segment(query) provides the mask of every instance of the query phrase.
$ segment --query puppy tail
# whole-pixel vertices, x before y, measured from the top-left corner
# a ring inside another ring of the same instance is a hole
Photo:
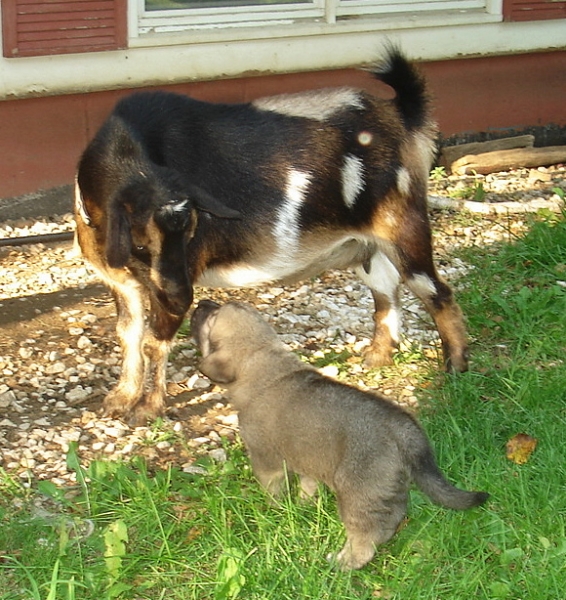
[[[464,510],[483,504],[489,497],[489,493],[476,491],[465,491],[454,486],[444,477],[437,464],[432,450],[427,439],[423,438],[421,446],[417,454],[412,457],[411,464],[411,475],[418,488],[423,492],[435,503],[448,508],[459,510]]]

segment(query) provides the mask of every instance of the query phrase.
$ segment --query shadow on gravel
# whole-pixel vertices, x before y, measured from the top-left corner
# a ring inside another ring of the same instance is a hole
[[[41,314],[52,312],[55,307],[64,309],[81,301],[87,299],[100,296],[107,293],[107,289],[101,284],[93,284],[81,289],[69,289],[48,293],[4,299],[0,301],[2,305],[0,312],[0,328],[17,322],[26,321],[30,321],[37,318]]]

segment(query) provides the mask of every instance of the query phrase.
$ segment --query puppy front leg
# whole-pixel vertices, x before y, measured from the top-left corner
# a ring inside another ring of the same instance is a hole
[[[274,498],[281,497],[284,492],[286,487],[287,473],[283,461],[274,457],[263,454],[254,453],[250,449],[250,458],[254,474],[260,483],[268,492]]]
[[[299,498],[303,501],[308,501],[313,500],[317,492],[318,487],[318,483],[315,479],[301,474],[300,479],[300,487]]]

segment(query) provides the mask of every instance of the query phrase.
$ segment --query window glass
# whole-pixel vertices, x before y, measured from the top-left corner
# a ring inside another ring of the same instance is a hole
[[[145,0],[145,7],[146,11],[165,10],[204,9],[209,8],[223,8],[249,6],[264,6],[286,4],[310,4],[312,0]]]

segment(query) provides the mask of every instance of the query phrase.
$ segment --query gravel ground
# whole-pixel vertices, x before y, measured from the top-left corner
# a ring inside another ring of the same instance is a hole
[[[115,311],[112,299],[69,242],[0,247],[0,465],[30,485],[36,479],[48,479],[59,484],[73,483],[75,475],[66,468],[66,453],[71,442],[77,442],[79,455],[84,463],[99,457],[126,458],[139,453],[158,466],[174,463],[189,471],[197,455],[207,453],[219,461],[224,457],[223,441],[237,434],[237,418],[220,388],[198,373],[195,346],[190,338],[179,336],[169,364],[169,411],[166,419],[149,427],[131,428],[119,421],[99,417],[101,401],[117,380],[121,354],[115,338]],[[372,298],[351,273],[333,272],[293,287],[222,291],[196,289],[196,300],[207,296],[220,302],[233,298],[253,303],[266,315],[287,344],[312,360],[327,362],[333,354],[349,356],[343,367],[327,366],[325,372],[361,387],[378,389],[408,407],[416,406],[415,388],[420,369],[426,368],[426,361],[439,362],[437,333],[419,303],[408,292],[403,295],[404,349],[419,348],[426,359],[366,373],[359,357],[372,332]],[[521,170],[484,177],[450,177],[431,182],[431,203],[438,268],[457,290],[464,282],[468,266],[450,254],[464,245],[487,244],[522,232],[526,224],[523,209],[546,207],[554,210],[561,204],[554,188],[566,189],[566,168],[559,166],[535,170]],[[69,214],[51,218],[25,219],[0,224],[0,239],[72,230],[74,221]],[[448,204],[455,210],[433,209]],[[482,203],[467,201],[475,196]]]

